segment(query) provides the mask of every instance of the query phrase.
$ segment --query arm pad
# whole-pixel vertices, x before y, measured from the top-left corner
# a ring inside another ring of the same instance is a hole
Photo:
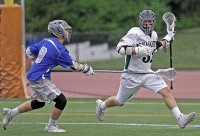
[[[86,76],[90,75],[94,75],[94,72],[92,67],[86,64],[84,64],[84,65],[79,63],[75,61],[73,61],[73,66],[72,64],[71,69],[75,70],[79,72],[83,72]]]
[[[133,51],[133,47],[132,46],[124,45],[125,46],[117,47],[118,54],[119,53],[121,55],[132,55]]]
[[[72,64],[71,69],[75,70],[80,72],[83,71],[84,67],[84,65],[77,62],[78,61],[73,61],[73,66]]]
[[[157,51],[158,49],[162,49],[163,45],[162,44],[160,41],[157,41],[156,43],[156,47]]]
[[[26,50],[26,54],[29,59],[33,59],[34,57],[34,56],[31,52],[29,48],[29,46]]]

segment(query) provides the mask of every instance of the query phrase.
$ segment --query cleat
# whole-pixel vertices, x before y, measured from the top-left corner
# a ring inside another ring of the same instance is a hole
[[[60,128],[56,125],[49,125],[51,126],[46,125],[44,131],[44,132],[49,133],[62,133],[67,131],[65,130]]]
[[[97,99],[96,102],[96,114],[99,121],[103,121],[104,120],[104,116],[105,110],[102,110],[100,107],[100,106],[103,101],[99,99]]]
[[[181,114],[178,119],[177,121],[178,123],[179,128],[184,129],[186,126],[188,124],[194,120],[196,115],[196,114],[197,113],[193,112],[187,115],[185,115],[181,113]]]
[[[2,125],[5,131],[6,129],[6,127],[12,119],[13,117],[11,115],[11,109],[7,108],[3,108],[3,120]]]

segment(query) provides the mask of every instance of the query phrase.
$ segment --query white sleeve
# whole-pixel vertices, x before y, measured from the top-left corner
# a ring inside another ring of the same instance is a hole
[[[124,36],[119,42],[117,46],[129,45],[130,46],[135,46],[136,40],[136,35],[134,34],[128,34]]]
[[[124,36],[119,42],[116,48],[116,49],[118,52],[119,53],[122,55],[132,55],[132,48],[135,47],[136,43],[135,45],[136,41],[136,35],[134,34],[128,34]]]

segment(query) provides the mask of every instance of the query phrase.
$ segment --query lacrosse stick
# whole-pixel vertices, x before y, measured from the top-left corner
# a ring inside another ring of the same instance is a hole
[[[159,69],[156,71],[149,72],[135,71],[131,71],[129,70],[125,71],[121,71],[107,70],[94,70],[94,72],[99,73],[123,73],[138,74],[156,74],[166,78],[171,81],[175,79],[176,75],[176,70],[173,68],[170,68],[166,69]]]
[[[156,74],[164,77],[171,81],[175,79],[176,75],[176,70],[173,68],[169,68],[167,69],[159,69],[156,71],[148,72],[136,71],[138,72],[127,70],[128,71],[124,71],[108,70],[94,70],[95,73],[123,73],[138,74]],[[52,70],[52,72],[76,72],[78,71],[68,70]]]
[[[175,26],[175,21],[177,21],[175,15],[172,13],[168,12],[164,14],[162,18],[163,18],[163,20],[165,23],[167,27],[166,29],[168,34],[170,34],[170,35],[174,33],[175,31],[174,32]],[[173,38],[170,42],[169,49],[170,47],[170,68],[174,67],[172,65],[172,46]],[[173,89],[173,83],[171,80],[170,84],[170,88]]]

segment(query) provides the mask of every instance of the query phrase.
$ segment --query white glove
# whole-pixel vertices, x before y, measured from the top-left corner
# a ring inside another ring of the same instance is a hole
[[[166,41],[166,43],[165,47],[168,48],[171,41],[172,39],[173,41],[175,33],[171,33],[173,34],[168,34],[162,39]]]
[[[86,76],[90,75],[94,75],[94,71],[92,67],[86,64],[84,64],[84,67],[83,72]]]
[[[169,42],[170,41],[174,38],[175,33],[171,33],[173,34],[168,34],[162,39],[167,41]]]
[[[149,55],[150,55],[152,51],[150,47],[146,46],[138,46],[140,47],[135,47],[135,51],[136,55],[144,56]]]

